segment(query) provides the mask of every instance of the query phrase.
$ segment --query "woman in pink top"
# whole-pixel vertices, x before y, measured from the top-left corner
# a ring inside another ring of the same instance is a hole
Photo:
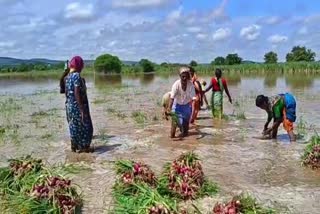
[[[225,91],[229,99],[229,102],[232,103],[232,99],[231,97],[228,89],[226,80],[223,78],[222,77],[222,72],[220,69],[216,69],[215,74],[216,77],[213,77],[208,87],[205,91],[205,93],[212,89],[212,92],[211,105],[213,117],[216,118],[222,119],[223,113],[223,91]]]

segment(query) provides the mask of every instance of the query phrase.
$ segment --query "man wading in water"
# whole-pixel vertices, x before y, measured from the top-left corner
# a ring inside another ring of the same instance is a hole
[[[175,82],[172,87],[170,94],[170,100],[168,109],[166,114],[168,115],[172,114],[171,138],[175,138],[176,126],[178,125],[180,129],[181,133],[179,137],[184,137],[188,135],[190,120],[193,114],[193,110],[192,106],[195,99],[196,94],[195,93],[195,89],[193,84],[190,80],[190,68],[186,67],[181,67],[179,70],[180,75],[180,79]]]
[[[256,106],[266,111],[268,115],[268,119],[264,126],[263,135],[267,135],[270,138],[276,139],[279,127],[282,122],[284,128],[287,132],[289,136],[291,142],[296,141],[295,135],[293,131],[293,124],[296,119],[296,102],[294,97],[288,93],[284,93],[286,94],[281,94],[269,97],[262,95],[257,96],[256,101]],[[273,117],[274,121],[272,127],[268,128],[269,123],[270,123]]]

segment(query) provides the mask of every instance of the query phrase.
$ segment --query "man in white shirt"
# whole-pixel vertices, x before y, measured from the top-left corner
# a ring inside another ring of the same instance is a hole
[[[170,94],[170,100],[168,110],[170,112],[172,111],[176,117],[177,121],[172,121],[171,134],[171,138],[175,138],[176,125],[178,125],[180,129],[181,133],[181,137],[184,137],[188,135],[190,119],[192,114],[193,114],[193,110],[192,105],[196,97],[194,85],[190,80],[190,68],[186,67],[181,67],[179,70],[180,75],[180,79],[175,82],[172,87]]]

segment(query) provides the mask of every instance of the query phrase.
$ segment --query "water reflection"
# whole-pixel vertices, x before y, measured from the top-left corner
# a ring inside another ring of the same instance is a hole
[[[239,74],[233,74],[235,75],[227,74],[229,75],[225,75],[225,77],[227,81],[228,85],[236,86],[241,83],[241,75]]]
[[[240,89],[244,92],[252,90],[263,90],[263,88],[285,90],[287,87],[292,89],[315,90],[320,88],[320,80],[319,76],[298,74],[290,75],[273,74],[263,75],[248,75],[237,73],[225,73],[224,76],[230,86]],[[172,83],[180,77],[177,73],[165,73],[157,74],[151,73],[153,74],[141,74],[119,75],[103,75],[99,74],[93,75],[86,75],[84,76],[88,84],[93,86],[98,89],[106,89],[110,87],[119,87],[128,86],[139,87],[144,86],[148,87],[148,90],[157,90],[163,82],[168,82]],[[12,77],[0,77],[0,94],[13,93],[29,94],[41,90],[58,90],[59,82],[59,77],[41,77],[39,78],[30,76],[16,77],[10,76]],[[200,81],[205,80],[208,84],[213,76],[210,74],[202,74],[197,74]]]
[[[94,80],[94,84],[96,88],[101,89],[112,86],[121,86],[122,84],[122,76],[120,75],[95,75]]]
[[[141,75],[140,79],[140,83],[143,85],[147,85],[151,84],[154,80],[155,78],[155,74],[153,73],[149,74],[145,74]]]
[[[279,75],[273,74],[269,75],[266,75],[265,79],[264,80],[264,86],[269,87],[271,88],[276,87],[278,76],[279,78]]]
[[[313,85],[313,81],[314,83],[315,76],[311,75],[286,75],[285,77],[285,81],[286,85],[291,87],[292,88],[311,88]]]

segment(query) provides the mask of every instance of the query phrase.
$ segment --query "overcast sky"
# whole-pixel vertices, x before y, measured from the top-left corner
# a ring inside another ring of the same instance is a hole
[[[229,53],[237,53],[246,60],[262,61],[265,53],[272,50],[278,53],[279,60],[283,61],[287,52],[295,45],[303,45],[315,51],[320,57],[320,0],[314,0],[90,0],[78,0],[0,0],[0,56],[5,56],[21,58],[35,58],[66,59],[74,55],[80,55],[87,59],[92,59],[103,53],[110,53],[118,56],[123,60],[139,60],[144,57],[156,62],[189,62],[193,59],[199,62],[211,62],[216,56],[224,56]]]

